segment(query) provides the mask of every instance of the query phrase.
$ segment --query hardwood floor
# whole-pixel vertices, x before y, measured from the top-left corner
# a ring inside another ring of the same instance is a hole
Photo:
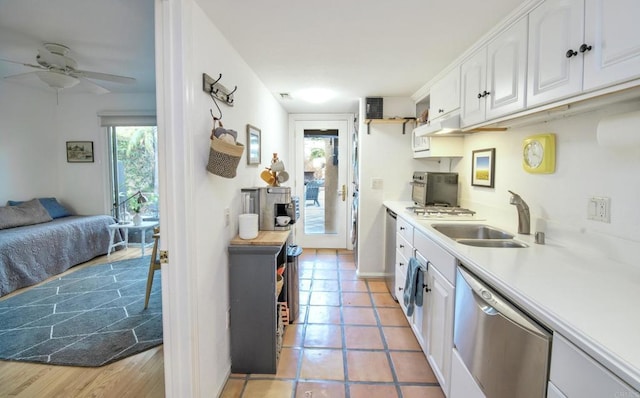
[[[107,398],[114,397],[164,397],[164,369],[163,344],[152,349],[99,368],[91,368],[45,365],[22,362],[0,361],[0,396],[26,398],[43,397],[103,397]],[[140,249],[136,247],[114,252],[107,261],[107,256],[102,256],[80,265],[65,273],[73,272],[79,268],[113,261],[117,261],[140,256]],[[2,300],[31,288],[29,287],[4,296]],[[150,247],[145,253],[150,255]]]

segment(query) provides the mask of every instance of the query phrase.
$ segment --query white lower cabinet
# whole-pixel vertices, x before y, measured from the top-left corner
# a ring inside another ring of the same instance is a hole
[[[553,385],[561,395],[556,396],[571,398],[631,397],[640,397],[640,393],[629,386],[562,336],[554,333],[550,372],[550,380]]]
[[[433,369],[434,373],[438,379],[445,394],[449,391],[451,355],[453,346],[453,335],[454,305],[455,299],[454,288],[434,266],[430,266],[428,270],[428,276],[427,289],[428,305],[425,310],[428,328],[426,332],[427,346],[428,348],[427,357]]]
[[[456,349],[452,349],[451,380],[451,386],[448,398],[485,398],[485,396],[462,361]]]

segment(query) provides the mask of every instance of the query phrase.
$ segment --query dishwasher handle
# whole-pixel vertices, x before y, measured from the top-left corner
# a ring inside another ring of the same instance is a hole
[[[474,299],[484,313],[491,316],[496,315],[501,315],[512,322],[531,332],[544,338],[550,339],[550,333],[535,322],[497,294],[484,285],[485,284],[459,266],[457,271],[467,284],[472,290]]]

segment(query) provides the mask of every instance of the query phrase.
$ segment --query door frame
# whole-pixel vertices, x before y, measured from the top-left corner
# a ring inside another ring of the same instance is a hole
[[[298,141],[303,139],[296,134],[296,126],[298,122],[317,122],[319,124],[330,122],[346,123],[345,139],[347,140],[345,155],[341,156],[347,168],[344,184],[346,185],[347,193],[347,197],[345,203],[345,215],[342,221],[344,224],[344,239],[336,244],[332,242],[331,244],[323,243],[319,237],[317,244],[307,245],[307,247],[322,248],[335,248],[352,250],[353,248],[349,232],[352,219],[353,185],[353,172],[352,158],[353,144],[351,139],[355,128],[354,123],[355,114],[350,113],[342,113],[338,114],[289,114],[289,133],[290,141],[289,146],[292,150],[295,167],[294,190],[296,195],[300,196],[300,207],[304,208],[304,187],[303,170],[299,169],[303,164],[303,152],[297,149],[298,144],[303,145]],[[295,223],[294,234],[297,242],[304,233],[302,228],[303,222]]]

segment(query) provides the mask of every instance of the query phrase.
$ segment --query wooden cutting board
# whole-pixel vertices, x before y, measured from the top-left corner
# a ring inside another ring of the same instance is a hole
[[[243,245],[266,246],[279,246],[284,244],[287,240],[291,231],[287,230],[285,231],[259,231],[257,237],[249,240],[241,239],[238,235],[230,241],[230,245]]]

